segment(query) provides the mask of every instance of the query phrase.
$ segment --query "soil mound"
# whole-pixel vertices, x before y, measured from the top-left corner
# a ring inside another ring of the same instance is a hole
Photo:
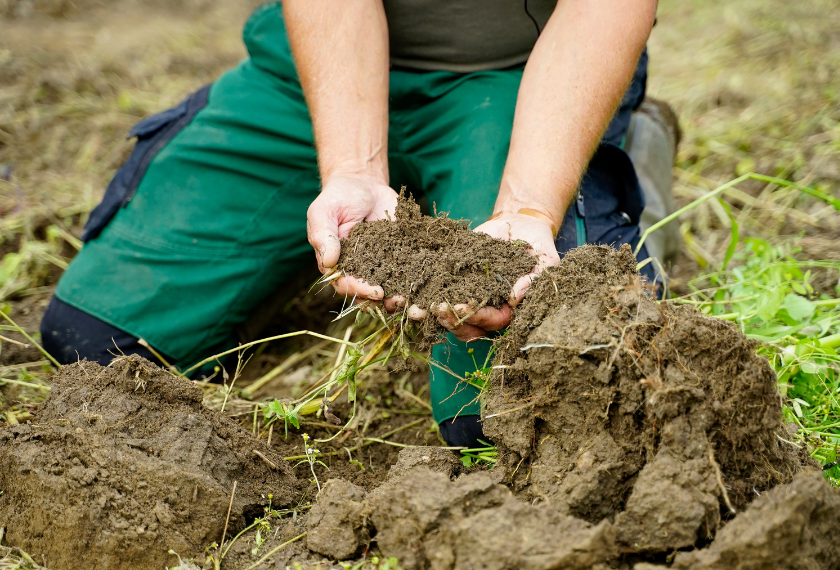
[[[693,309],[654,302],[639,281],[631,249],[589,246],[574,250],[535,281],[500,350],[484,415],[484,433],[498,444],[504,456],[501,466],[519,497],[546,502],[558,511],[595,523],[608,518],[616,521],[616,541],[625,552],[654,553],[696,546],[714,536],[723,512],[740,510],[770,487],[789,482],[807,460],[786,440],[774,372],[755,352],[754,346],[730,323],[704,317]]]
[[[203,407],[201,390],[190,381],[173,376],[140,357],[119,357],[107,368],[88,362],[63,367],[55,376],[50,397],[31,423],[0,431],[0,526],[7,528],[7,541],[40,556],[51,569],[100,568],[123,569],[162,568],[177,561],[168,552],[169,548],[187,557],[200,553],[208,544],[221,539],[233,486],[237,482],[228,532],[240,530],[246,520],[261,514],[271,492],[276,506],[292,502],[294,477],[283,459],[224,416]],[[279,467],[275,471],[252,451],[257,450]]]
[[[400,196],[394,221],[384,220],[357,224],[346,239],[342,240],[342,251],[338,266],[340,270],[370,283],[382,286],[386,296],[401,295],[410,303],[425,309],[447,301],[451,305],[464,303],[476,308],[488,305],[499,307],[509,298],[515,280],[533,271],[536,263],[535,257],[528,253],[526,243],[505,241],[471,231],[467,220],[452,220],[443,215],[434,217],[422,215],[420,208],[412,199]]]
[[[389,471],[379,470],[362,487],[336,477],[326,482],[308,514],[288,520],[276,541],[307,537],[278,554],[277,563],[351,559],[375,546],[387,557],[396,557],[404,570],[507,569],[678,569],[837,568],[840,551],[840,496],[809,464],[806,453],[787,441],[775,376],[751,343],[732,324],[704,317],[692,309],[654,302],[639,279],[630,249],[588,246],[575,250],[535,281],[499,346],[483,416],[485,434],[499,446],[499,460],[491,470],[467,470],[450,451],[432,447],[405,448]],[[174,564],[168,549],[190,558],[220,539],[234,480],[238,483],[231,515],[233,533],[262,511],[271,492],[275,508],[299,503],[307,495],[282,458],[225,417],[202,407],[200,389],[138,357],[121,357],[105,368],[85,362],[63,368],[55,377],[51,395],[32,423],[0,431],[0,523],[10,543],[40,555],[53,570],[82,567],[143,568]],[[246,534],[224,564],[240,569],[255,562]],[[254,450],[278,466],[272,469]]]

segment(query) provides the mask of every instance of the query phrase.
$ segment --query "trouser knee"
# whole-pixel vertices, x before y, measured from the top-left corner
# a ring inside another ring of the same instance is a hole
[[[42,319],[41,326],[42,343],[46,351],[61,364],[69,364],[85,359],[107,366],[115,356],[122,355],[137,354],[159,364],[157,357],[146,347],[140,344],[138,338],[53,297]]]
[[[479,415],[464,415],[458,417],[442,421],[439,425],[440,434],[449,445],[468,448],[485,447],[479,440],[484,439],[482,428]]]

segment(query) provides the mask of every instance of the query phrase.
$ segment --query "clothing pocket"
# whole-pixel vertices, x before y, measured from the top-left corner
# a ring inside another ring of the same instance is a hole
[[[118,210],[130,202],[143,176],[154,158],[167,143],[190,122],[199,111],[206,106],[211,85],[207,85],[189,96],[176,106],[141,120],[130,130],[128,138],[137,138],[135,147],[128,159],[119,169],[109,184],[102,200],[91,213],[85,226],[82,241],[87,242],[96,237],[108,224]]]

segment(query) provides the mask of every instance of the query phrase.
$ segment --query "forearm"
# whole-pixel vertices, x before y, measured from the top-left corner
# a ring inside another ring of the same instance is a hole
[[[554,227],[558,228],[589,161],[632,78],[635,67],[653,24],[657,0],[560,0],[526,65],[519,91],[509,152],[494,212],[514,213],[523,208],[537,210],[553,222]]]
[[[320,173],[324,181],[335,175],[359,175],[373,178],[384,184],[388,184],[387,138],[388,130],[388,71],[389,65],[387,24],[381,0],[284,0],[283,5],[288,34],[298,73],[312,119]]]

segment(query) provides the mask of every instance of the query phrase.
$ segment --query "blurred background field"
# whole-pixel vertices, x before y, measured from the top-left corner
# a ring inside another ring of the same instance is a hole
[[[187,0],[175,3],[158,0],[0,0],[0,308],[37,338],[38,321],[57,277],[80,246],[78,237],[88,211],[97,203],[113,173],[133,146],[125,137],[133,122],[176,103],[188,93],[209,82],[246,55],[239,31],[257,1]],[[835,197],[840,196],[840,3],[835,1],[735,0],[729,1],[663,0],[649,45],[651,60],[649,94],[669,102],[677,112],[684,135],[675,170],[675,195],[682,206],[740,175],[753,171],[809,187]],[[834,312],[838,281],[840,216],[834,206],[789,187],[749,179],[722,195],[728,207],[712,199],[679,219],[684,246],[671,275],[672,291],[755,332],[776,325],[767,353],[783,376],[790,421],[811,427],[800,433],[825,465],[836,460],[838,414],[835,349],[815,340],[840,332],[840,319]],[[46,394],[45,362],[35,348],[0,340],[0,414],[5,422],[25,421],[28,409]],[[717,271],[725,259],[734,225],[737,229],[742,251],[732,261],[730,269],[759,257],[781,269],[769,277],[763,265],[746,273],[753,288],[750,307],[733,295],[733,284],[745,275],[718,274],[692,282],[700,274]],[[815,369],[801,370],[799,353],[788,359],[779,351],[807,340],[821,352]],[[336,358],[320,349],[294,362],[294,369],[309,365],[308,376],[317,375]],[[0,323],[0,336],[27,343],[10,325]],[[787,295],[799,295],[815,305],[791,309]],[[703,287],[725,291],[723,296],[691,293]],[[276,352],[291,354],[304,347],[295,343]],[[794,327],[795,315],[806,325],[791,332],[777,327]],[[795,379],[813,383],[796,393]],[[768,290],[778,302],[765,307]],[[265,360],[268,371],[283,360]],[[747,237],[762,240],[745,246]],[[264,378],[263,368],[251,375]]]

